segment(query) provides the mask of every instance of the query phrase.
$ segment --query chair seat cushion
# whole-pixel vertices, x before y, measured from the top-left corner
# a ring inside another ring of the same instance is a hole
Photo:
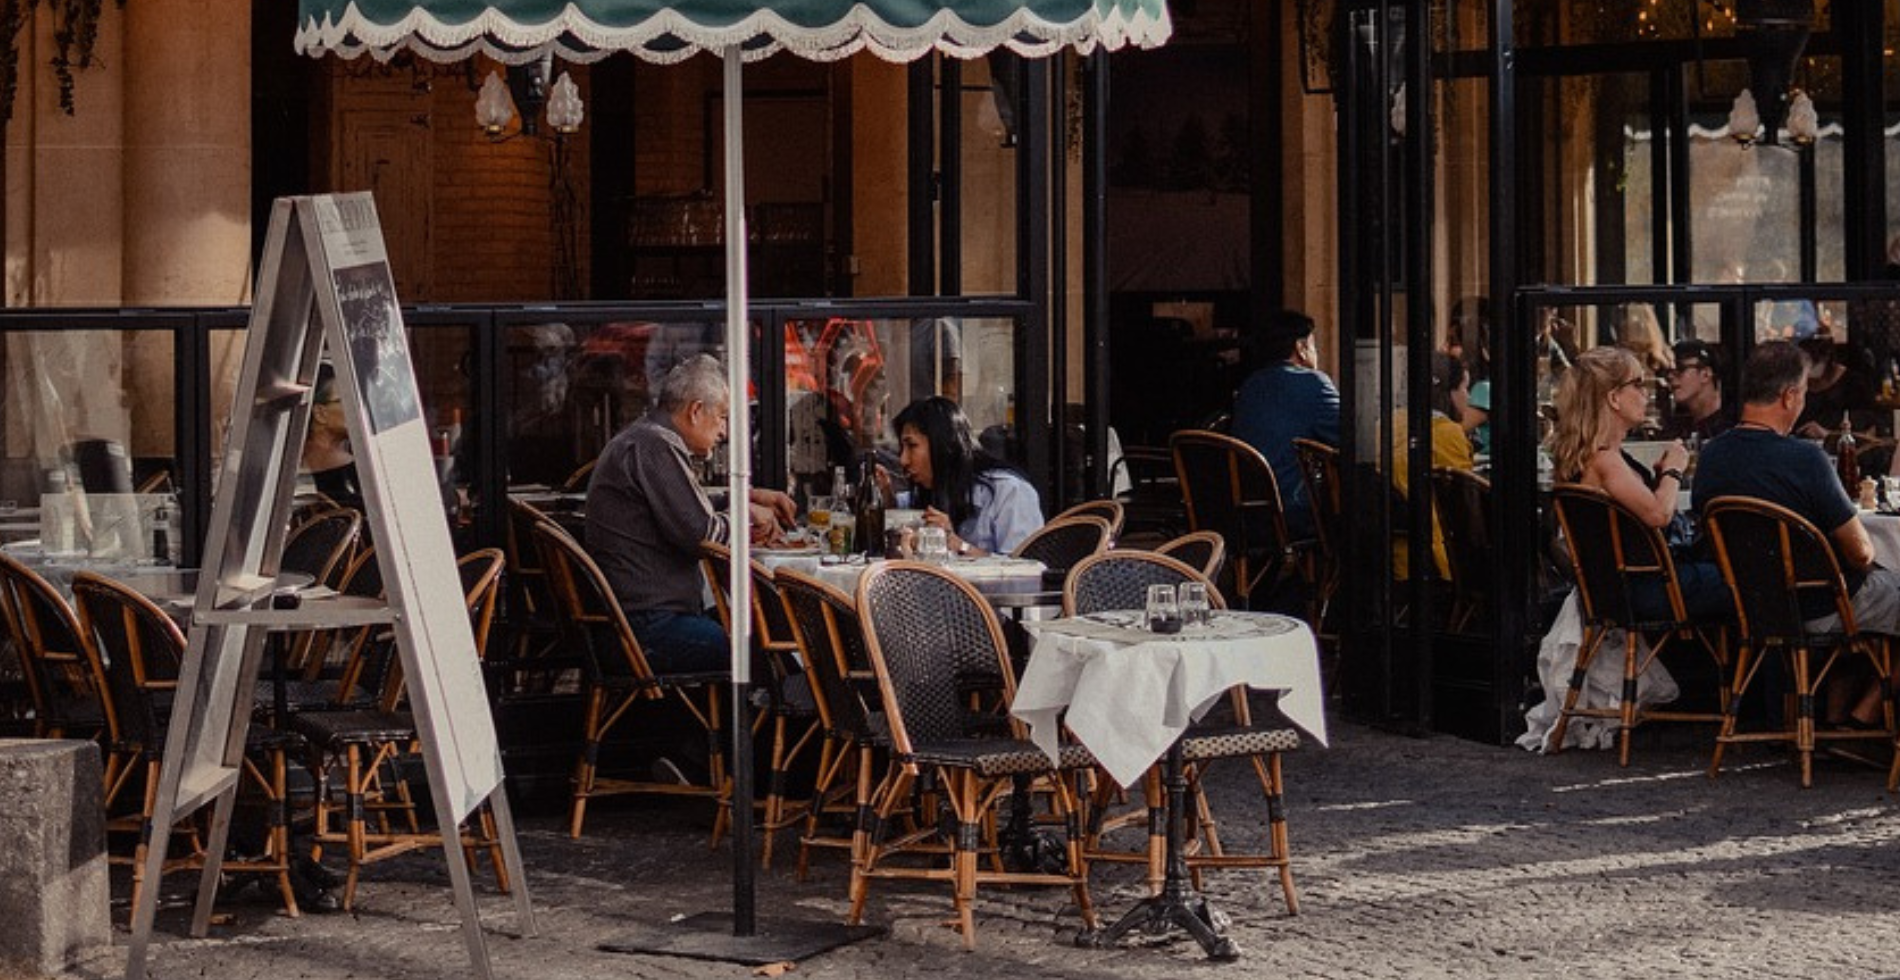
[[[1300,735],[1296,729],[1252,726],[1192,730],[1181,740],[1183,758],[1190,761],[1225,758],[1296,750],[1300,745]]]
[[[273,728],[265,725],[252,724],[248,728],[246,738],[246,752],[265,753],[280,751],[287,753],[301,752],[306,743],[305,738],[297,732]]]
[[[655,681],[662,689],[690,688],[714,684],[730,684],[731,676],[729,671],[722,670],[713,672],[685,673],[663,673],[655,675]]]
[[[285,682],[286,707],[289,712],[318,711],[341,707],[352,709],[368,708],[374,704],[374,699],[360,688],[353,688],[348,698],[339,703],[338,696],[340,681],[334,679],[306,680],[298,679]],[[254,702],[258,710],[267,713],[275,708],[275,687],[272,681],[265,679],[256,682],[254,690]]]
[[[1048,755],[1031,741],[997,738],[975,738],[920,743],[914,746],[913,758],[917,763],[974,769],[980,776],[991,776],[1046,772],[1052,768]],[[1082,768],[1094,765],[1095,760],[1087,750],[1078,744],[1065,744],[1060,747],[1060,768]]]
[[[335,748],[347,745],[411,740],[417,736],[413,717],[408,712],[387,712],[376,710],[355,710],[351,711],[315,712],[296,716],[291,722],[292,730],[302,735],[312,743],[327,748]]]

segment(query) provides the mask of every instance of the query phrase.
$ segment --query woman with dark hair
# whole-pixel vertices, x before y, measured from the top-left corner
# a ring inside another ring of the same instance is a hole
[[[924,505],[924,523],[946,529],[952,552],[963,555],[1010,552],[1044,523],[1038,493],[1022,474],[978,447],[968,419],[956,403],[944,397],[931,397],[910,403],[892,422],[900,446],[899,463],[919,492],[914,503]]]

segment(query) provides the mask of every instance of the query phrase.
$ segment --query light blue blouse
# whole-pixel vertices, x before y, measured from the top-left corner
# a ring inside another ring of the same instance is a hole
[[[973,514],[958,525],[957,532],[959,537],[973,546],[989,552],[1007,554],[1044,523],[1038,492],[1026,479],[1011,470],[996,469],[980,474],[972,490]]]

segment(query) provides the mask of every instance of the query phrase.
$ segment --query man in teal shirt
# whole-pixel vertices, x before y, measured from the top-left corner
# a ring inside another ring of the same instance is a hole
[[[1295,438],[1308,438],[1336,447],[1339,442],[1340,398],[1332,379],[1317,369],[1318,353],[1312,318],[1293,310],[1277,310],[1267,315],[1257,342],[1258,368],[1243,382],[1235,401],[1232,434],[1258,449],[1272,467],[1285,508],[1288,530],[1295,540],[1312,537],[1314,526],[1309,497],[1293,444]]]

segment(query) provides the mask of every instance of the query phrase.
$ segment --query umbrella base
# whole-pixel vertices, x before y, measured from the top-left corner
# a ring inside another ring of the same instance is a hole
[[[628,933],[600,943],[598,949],[611,952],[652,954],[756,966],[787,961],[798,962],[827,951],[884,933],[883,927],[867,925],[852,926],[830,921],[759,919],[754,936],[733,936],[733,916],[727,912],[704,912],[673,922],[639,927]]]

